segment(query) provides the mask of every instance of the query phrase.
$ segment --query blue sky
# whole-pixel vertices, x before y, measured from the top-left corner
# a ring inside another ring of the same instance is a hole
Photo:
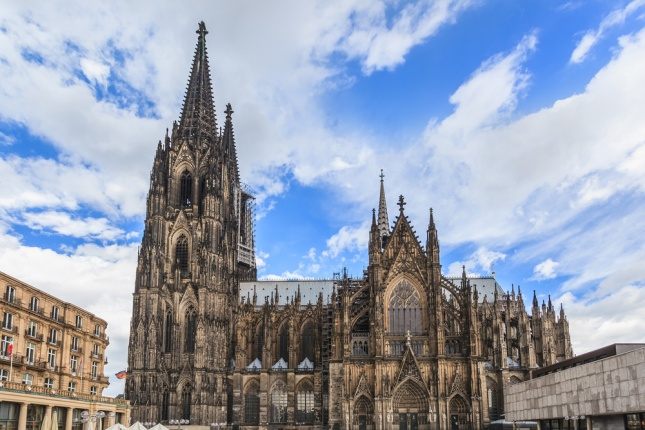
[[[366,248],[371,209],[377,205],[380,169],[384,169],[390,221],[394,222],[398,194],[406,195],[406,209],[420,237],[424,237],[429,207],[434,207],[441,241],[443,272],[454,275],[464,263],[472,275],[494,273],[505,289],[519,284],[526,296],[535,289],[542,300],[549,294],[568,311],[576,353],[617,341],[644,341],[642,306],[645,296],[645,198],[645,1],[518,1],[444,0],[413,2],[352,0],[340,2],[217,3],[196,1],[182,6],[119,2],[102,5],[81,3],[63,8],[51,2],[38,7],[3,1],[0,23],[0,221],[0,269],[64,299],[83,306],[108,320],[111,339],[108,375],[124,368],[137,248],[140,241],[149,173],[156,144],[179,114],[200,20],[205,20],[219,123],[225,104],[231,101],[242,177],[257,193],[256,237],[260,277],[325,278],[344,268],[359,276],[367,263]],[[122,387],[113,379],[112,394]]]

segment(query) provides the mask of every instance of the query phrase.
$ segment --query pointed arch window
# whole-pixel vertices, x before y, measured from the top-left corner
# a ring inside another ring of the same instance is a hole
[[[186,385],[182,391],[181,406],[182,418],[190,420],[191,412],[191,404],[192,402],[190,389]]]
[[[181,207],[187,208],[192,205],[192,176],[189,171],[185,171],[181,174],[180,181],[180,203]]]
[[[189,262],[189,254],[188,241],[185,235],[181,235],[177,241],[176,246],[176,258],[177,266],[182,276],[187,276],[188,272]]]
[[[296,396],[296,423],[313,424],[314,420],[314,393],[312,384],[308,381],[305,380],[298,385]]]
[[[270,421],[272,423],[287,423],[287,393],[285,388],[285,384],[281,381],[277,381],[274,386],[271,392],[271,410]]]
[[[307,358],[315,363],[316,360],[315,353],[316,335],[313,323],[309,321],[302,327],[301,338],[301,342],[300,355],[299,362]]]
[[[276,360],[282,358],[288,362],[289,360],[289,353],[288,349],[289,335],[288,324],[285,323],[281,328],[278,338],[278,347]]]
[[[206,192],[206,178],[204,174],[200,179],[199,186],[199,201],[198,210],[200,215],[203,215],[204,211],[204,203]]]
[[[404,334],[409,330],[411,334],[423,334],[422,321],[422,312],[420,295],[416,288],[411,285],[407,280],[403,280],[397,285],[392,293],[388,306],[388,316],[389,322],[388,327],[390,334]]]
[[[244,395],[244,420],[246,424],[259,424],[259,387],[257,381],[253,380],[254,381],[249,382],[246,388]]]
[[[256,327],[251,329],[251,360],[254,360],[256,358],[262,360],[262,353],[264,346],[264,325],[262,321]]]
[[[185,346],[184,350],[188,353],[195,353],[195,343],[196,321],[196,317],[194,308],[190,307],[186,313],[185,320]]]
[[[164,352],[169,353],[172,349],[172,340],[173,322],[173,318],[172,313],[169,309],[166,313],[164,323]]]

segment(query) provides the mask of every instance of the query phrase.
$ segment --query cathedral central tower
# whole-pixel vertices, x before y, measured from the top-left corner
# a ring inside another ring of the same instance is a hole
[[[135,406],[132,419],[157,422],[185,418],[196,424],[226,421],[228,382],[226,377],[234,352],[233,337],[239,280],[256,278],[253,236],[252,197],[241,185],[238,169],[231,105],[226,106],[224,128],[218,130],[206,46],[207,29],[202,21],[197,31],[198,39],[180,119],[157,146],[150,178],[144,233],[138,257],[129,346],[126,396]]]

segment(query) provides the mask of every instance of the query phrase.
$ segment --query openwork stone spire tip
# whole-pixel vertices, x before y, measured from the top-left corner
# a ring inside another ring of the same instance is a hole
[[[378,224],[379,234],[382,239],[390,235],[389,225],[389,221],[388,217],[386,201],[384,187],[384,176],[383,169],[381,169],[379,177],[380,177],[380,191],[378,213]]]

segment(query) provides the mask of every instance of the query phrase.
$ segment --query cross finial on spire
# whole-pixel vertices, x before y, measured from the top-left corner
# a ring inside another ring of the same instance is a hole
[[[406,345],[407,347],[411,347],[411,335],[410,330],[407,330],[406,335]]]
[[[200,21],[198,25],[198,30],[195,32],[198,34],[203,38],[208,32],[206,29],[206,27],[204,21]]]
[[[379,176],[382,183],[384,180],[384,176],[385,176],[383,172],[383,169],[380,169],[380,174]]]
[[[398,204],[401,214],[404,210],[404,205],[407,203],[405,203],[403,195],[400,195],[399,197]]]
[[[226,115],[226,119],[231,119],[232,115],[234,112],[232,109],[232,105],[229,103],[227,103],[225,113]]]

